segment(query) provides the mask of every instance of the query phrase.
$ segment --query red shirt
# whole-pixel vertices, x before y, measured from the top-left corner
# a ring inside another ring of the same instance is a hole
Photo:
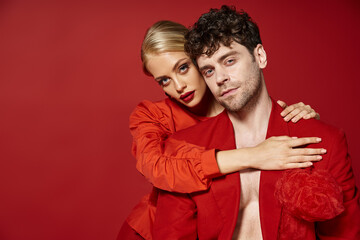
[[[211,183],[211,179],[220,175],[219,169],[215,157],[215,149],[207,150],[203,147],[198,146],[174,139],[167,141],[168,137],[175,132],[189,127],[208,118],[197,116],[187,111],[175,102],[169,99],[157,102],[144,101],[139,104],[132,113],[130,117],[130,129],[133,139],[132,152],[136,159],[136,168],[156,187],[164,190],[185,193],[190,193],[207,189]],[[144,196],[140,203],[135,207],[127,219],[130,226],[146,239],[152,239],[151,232],[156,206],[158,192],[155,187],[151,194]],[[167,150],[172,149],[165,153],[162,149],[166,140]]]

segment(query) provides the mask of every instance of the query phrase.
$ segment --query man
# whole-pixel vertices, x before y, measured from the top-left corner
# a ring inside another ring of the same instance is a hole
[[[224,6],[219,10],[213,9],[201,17],[187,36],[186,50],[196,62],[208,86],[216,98],[227,110],[216,117],[173,135],[174,138],[210,148],[227,149],[255,146],[268,137],[284,135],[301,137],[315,135],[322,138],[321,147],[326,148],[327,152],[322,161],[315,163],[311,169],[283,171],[264,171],[250,170],[232,174],[215,179],[209,190],[191,194],[179,194],[162,191],[159,196],[155,223],[153,231],[154,239],[317,239],[360,239],[360,221],[359,194],[356,188],[344,134],[339,130],[314,119],[295,124],[284,122],[280,117],[281,108],[274,103],[268,94],[262,70],[266,67],[267,59],[258,28],[246,13],[237,13],[234,9]]]

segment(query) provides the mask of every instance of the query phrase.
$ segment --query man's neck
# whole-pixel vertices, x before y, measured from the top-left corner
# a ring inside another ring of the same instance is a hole
[[[224,107],[222,106],[217,102],[212,94],[209,89],[207,89],[204,96],[201,101],[196,107],[190,108],[188,110],[193,113],[199,116],[212,117],[217,115],[223,111],[224,109]]]
[[[254,146],[265,140],[267,131],[268,123],[270,117],[272,106],[272,102],[270,96],[269,97],[264,81],[261,91],[257,97],[240,111],[236,112],[229,112],[228,114],[231,121],[233,125],[236,141],[237,148]]]

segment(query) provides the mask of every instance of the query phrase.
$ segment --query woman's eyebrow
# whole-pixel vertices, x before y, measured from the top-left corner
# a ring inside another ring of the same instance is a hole
[[[172,70],[173,71],[175,71],[180,63],[181,62],[184,60],[188,59],[186,58],[181,58],[183,59],[179,59],[175,64]]]
[[[172,71],[175,71],[182,61],[187,59],[188,58],[183,58],[181,59],[180,59],[177,61],[172,69]],[[161,75],[163,76],[156,77],[155,80],[158,81],[159,81],[164,78],[168,76],[165,75]]]

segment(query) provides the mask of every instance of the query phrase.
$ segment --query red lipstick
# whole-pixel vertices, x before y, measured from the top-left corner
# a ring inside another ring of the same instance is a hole
[[[194,98],[195,92],[196,91],[190,91],[188,92],[187,92],[181,95],[180,98],[182,100],[185,102],[189,102],[190,101]]]

